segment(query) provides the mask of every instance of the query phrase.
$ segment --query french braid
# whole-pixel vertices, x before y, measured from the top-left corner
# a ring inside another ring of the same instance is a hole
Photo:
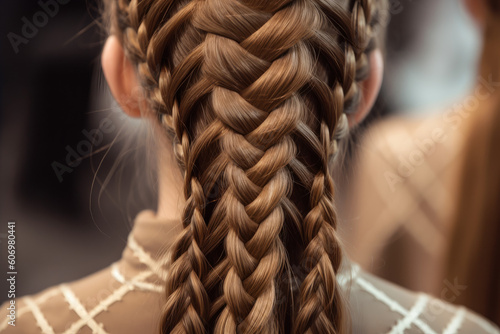
[[[174,143],[176,157],[184,173],[186,206],[182,216],[184,229],[171,250],[171,264],[166,286],[166,300],[161,321],[161,333],[275,333],[280,332],[345,333],[343,300],[335,278],[343,259],[335,228],[337,220],[333,204],[334,190],[330,162],[337,150],[337,141],[346,134],[347,119],[344,113],[354,110],[360,98],[358,83],[368,72],[368,52],[373,48],[378,6],[376,0],[356,0],[346,4],[331,0],[107,0],[115,33],[120,36],[128,57],[134,62],[152,109],[157,114]],[[293,271],[294,264],[301,264],[302,278]]]

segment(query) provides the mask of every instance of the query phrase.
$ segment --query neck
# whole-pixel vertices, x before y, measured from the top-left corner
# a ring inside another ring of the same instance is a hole
[[[181,221],[183,208],[184,208],[185,202],[183,191],[184,182],[182,173],[174,157],[173,146],[170,140],[160,140],[161,143],[158,146],[158,193],[158,204],[157,217],[162,218]]]

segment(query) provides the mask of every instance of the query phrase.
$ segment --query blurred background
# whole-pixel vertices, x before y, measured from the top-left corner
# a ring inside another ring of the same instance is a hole
[[[17,255],[17,296],[33,293],[54,284],[82,277],[108,265],[120,257],[133,219],[139,210],[154,207],[155,201],[141,195],[133,184],[144,179],[144,175],[136,175],[136,161],[140,161],[138,146],[128,144],[139,135],[141,126],[124,117],[110,96],[100,68],[100,53],[106,35],[99,22],[99,2],[94,0],[82,1],[69,1],[65,4],[44,0],[40,2],[30,1],[10,1],[2,3],[0,24],[2,33],[0,71],[0,212],[1,268],[7,269],[6,236],[8,221],[16,221]],[[8,298],[3,292],[0,299]]]
[[[0,60],[0,212],[1,268],[6,268],[6,234],[8,221],[16,221],[18,288],[18,295],[32,294],[48,286],[82,277],[108,265],[120,257],[133,219],[139,210],[155,207],[154,189],[139,188],[147,177],[137,167],[143,160],[143,148],[135,138],[143,136],[140,124],[124,117],[110,96],[100,68],[100,53],[105,36],[99,22],[99,3],[93,0],[73,1],[50,8],[40,5],[51,1],[16,0],[3,3],[0,22],[2,33]],[[351,149],[355,154],[362,145],[358,139],[370,131],[371,126],[395,117],[432,117],[458,101],[471,90],[476,80],[476,69],[481,43],[480,35],[459,0],[391,0],[389,11],[393,16],[387,23],[388,35],[386,48],[387,58],[384,86],[373,112],[364,125],[355,132]],[[391,274],[393,252],[379,254],[370,260],[356,254],[356,240],[351,228],[360,218],[346,209],[343,230],[354,258],[367,269],[406,286],[435,293],[434,287]],[[346,196],[358,185],[344,178],[339,181]],[[408,231],[397,232],[384,242],[395,243]],[[439,243],[439,228],[424,233],[431,233]],[[394,267],[405,265],[395,261]]]

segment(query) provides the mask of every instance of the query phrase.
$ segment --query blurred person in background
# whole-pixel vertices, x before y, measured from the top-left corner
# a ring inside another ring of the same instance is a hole
[[[469,5],[485,29],[484,52],[480,69],[481,76],[491,81],[494,88],[491,98],[482,100],[470,110],[470,119],[467,126],[462,158],[460,162],[460,171],[455,205],[451,221],[452,233],[447,255],[444,278],[450,280],[458,278],[465,289],[454,302],[471,308],[500,325],[500,91],[500,1],[491,0],[490,8],[485,7],[483,2],[475,2],[469,1]]]
[[[499,184],[500,167],[497,160],[500,128],[498,107],[500,83],[500,23],[499,2],[495,0],[466,1],[465,5],[485,36],[476,85],[461,102],[427,117],[393,117],[378,123],[368,130],[359,146],[358,156],[344,216],[344,235],[349,254],[365,268],[385,278],[407,287],[426,291],[446,300],[470,307],[499,324],[500,280],[498,257],[500,237]]]
[[[157,154],[159,198],[157,212],[145,211],[139,214],[120,261],[78,281],[51,287],[35,295],[16,299],[18,314],[15,327],[9,324],[8,302],[2,306],[0,329],[6,333],[64,332],[131,333],[204,333],[208,330],[219,333],[349,333],[350,318],[354,333],[499,333],[498,329],[475,314],[425,295],[412,293],[366,273],[342,257],[342,246],[336,232],[337,220],[334,204],[334,187],[330,164],[339,149],[337,142],[370,111],[381,85],[383,60],[379,46],[379,14],[384,1],[216,1],[108,0],[106,13],[111,27],[102,58],[103,68],[115,98],[129,116],[144,118],[152,128],[154,143],[147,148]],[[138,86],[145,95],[136,95]]]

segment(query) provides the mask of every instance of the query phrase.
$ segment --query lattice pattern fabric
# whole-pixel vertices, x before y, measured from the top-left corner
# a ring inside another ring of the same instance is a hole
[[[165,251],[172,243],[176,233],[180,231],[180,224],[176,221],[158,220],[151,211],[144,211],[137,218],[121,260],[92,275],[77,281],[52,287],[36,295],[17,299],[17,317],[15,327],[10,326],[8,322],[5,303],[1,308],[0,333],[95,333],[99,334],[114,333],[157,333],[160,307],[164,301],[162,292],[165,277],[168,273],[168,264],[163,260]],[[349,270],[344,270],[338,278],[341,285],[349,294],[354,333],[420,333],[429,334],[444,333],[499,334],[500,330],[478,316],[462,308],[457,308],[424,294],[414,294],[372,276],[362,271],[358,265],[352,263]]]

